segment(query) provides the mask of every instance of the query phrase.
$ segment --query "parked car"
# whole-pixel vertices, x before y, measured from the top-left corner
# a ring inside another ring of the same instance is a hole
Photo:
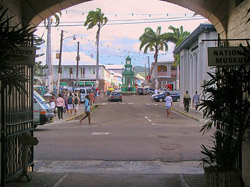
[[[112,91],[108,97],[108,101],[121,101],[122,103],[122,96],[121,92],[113,91],[113,93]]]
[[[142,88],[138,88],[137,91],[138,95],[143,95],[144,93],[144,89]]]
[[[39,93],[34,90],[33,114],[34,124],[35,129],[38,125],[43,125],[43,124],[52,122],[54,117],[54,112],[51,108],[50,106],[46,101]]]
[[[81,87],[79,88],[80,92],[80,101],[82,104],[85,100],[86,94],[87,96],[90,92],[91,94],[92,88],[93,87],[89,86],[87,87]]]
[[[159,94],[153,96],[155,97],[151,98],[156,101],[164,102],[166,97],[167,93],[170,93],[170,95],[172,98],[173,102],[179,102],[180,100],[180,94],[176,92],[172,91],[164,91],[166,92],[162,92]]]
[[[146,94],[151,95],[153,95],[155,93],[155,89],[151,88],[149,88],[146,90]]]

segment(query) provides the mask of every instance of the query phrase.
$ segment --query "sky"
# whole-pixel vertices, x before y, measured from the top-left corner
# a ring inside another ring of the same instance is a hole
[[[93,0],[95,1],[86,2],[69,8],[62,11],[59,27],[52,27],[52,54],[54,58],[56,52],[59,52],[60,44],[60,38],[61,30],[64,30],[63,52],[68,52],[62,55],[62,62],[65,54],[68,58],[72,59],[72,63],[76,63],[77,42],[80,41],[80,51],[86,53],[86,55],[91,56],[96,60],[96,52],[95,39],[97,27],[88,30],[83,25],[89,11],[100,8],[109,21],[101,30],[100,43],[100,64],[115,64],[120,65],[125,63],[125,58],[129,55],[132,59],[132,64],[136,66],[143,66],[148,64],[148,56],[151,62],[153,62],[153,51],[146,54],[139,50],[140,43],[139,38],[144,32],[145,27],[151,27],[155,32],[158,26],[161,26],[162,33],[169,32],[171,31],[167,28],[170,26],[178,27],[183,26],[185,31],[191,32],[201,24],[208,21],[199,15],[194,16],[194,12],[176,5],[158,0]],[[159,60],[173,60],[173,54],[174,44],[170,43],[168,44],[169,50],[166,52],[161,52],[159,56]],[[43,22],[37,27],[36,34],[46,40],[46,29]],[[40,52],[46,52],[46,47],[44,44]],[[45,55],[38,60],[40,60],[45,64]],[[58,64],[58,60],[53,58],[53,64]],[[76,40],[72,40],[75,34]]]

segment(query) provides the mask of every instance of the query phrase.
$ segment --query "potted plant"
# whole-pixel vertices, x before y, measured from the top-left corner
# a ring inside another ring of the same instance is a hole
[[[207,120],[200,131],[204,133],[212,129],[216,131],[212,134],[212,146],[209,147],[204,145],[201,146],[202,152],[206,157],[202,159],[204,168],[206,182],[206,186],[216,187],[223,186],[229,187],[232,186],[236,187],[240,186],[244,186],[241,175],[239,159],[241,159],[241,145],[244,138],[245,131],[250,127],[250,102],[249,98],[250,90],[250,72],[249,67],[242,65],[241,66],[225,67],[217,67],[213,72],[215,73],[208,73],[209,77],[204,83],[203,88],[201,104],[200,105],[205,119]]]

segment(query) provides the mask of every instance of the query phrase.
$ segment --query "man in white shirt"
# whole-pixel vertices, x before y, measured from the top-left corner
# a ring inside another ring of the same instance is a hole
[[[199,101],[199,94],[198,96],[197,92],[196,90],[194,97],[193,95],[193,101],[195,108],[196,114],[197,112],[199,103],[200,99]]]
[[[171,97],[169,92],[167,92],[167,95],[165,99],[166,103],[167,117],[168,120],[170,114],[172,120],[173,116],[173,115],[171,111],[170,110],[172,106],[172,101],[173,103],[172,97]]]

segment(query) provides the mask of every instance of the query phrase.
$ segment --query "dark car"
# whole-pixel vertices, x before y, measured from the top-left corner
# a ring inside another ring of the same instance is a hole
[[[113,93],[112,91],[108,97],[108,101],[121,101],[122,103],[122,96],[121,92],[119,92],[113,91]]]
[[[144,93],[144,92],[143,88],[139,88],[137,89],[138,95],[143,95]]]
[[[164,102],[166,97],[167,93],[170,93],[170,95],[172,98],[173,102],[179,102],[180,100],[180,94],[176,92],[172,91],[167,91],[160,94],[156,95],[152,98],[152,99],[156,101]]]
[[[146,94],[152,95],[155,94],[155,89],[151,88],[148,88]]]

